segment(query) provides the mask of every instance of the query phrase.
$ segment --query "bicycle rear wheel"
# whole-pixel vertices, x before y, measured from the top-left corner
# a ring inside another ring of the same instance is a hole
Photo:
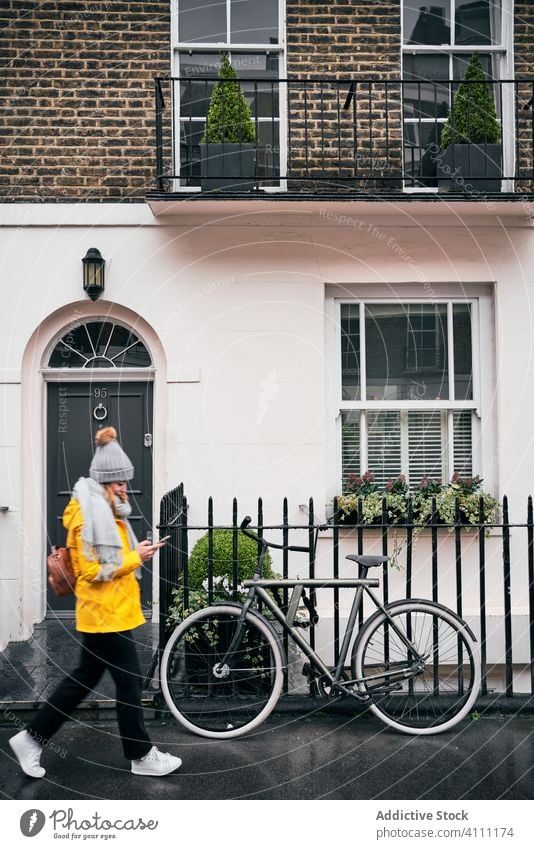
[[[161,665],[161,681],[163,694],[170,711],[185,728],[201,736],[223,739],[237,737],[254,729],[270,714],[276,704],[283,686],[283,657],[278,640],[268,624],[253,612],[249,612],[243,625],[240,644],[220,667],[239,625],[242,610],[238,606],[221,604],[209,607],[192,614],[176,628],[165,647]]]
[[[407,600],[389,607],[388,613],[394,624],[382,613],[373,615],[364,626],[354,646],[352,656],[352,676],[357,679],[364,679],[364,687],[373,699],[370,710],[385,723],[401,732],[419,735],[440,733],[453,727],[468,714],[478,695],[480,683],[480,664],[477,644],[464,624],[451,610],[429,602]],[[424,660],[423,668],[417,675],[406,678],[405,674],[415,661],[415,655],[406,644],[401,635],[405,636]]]

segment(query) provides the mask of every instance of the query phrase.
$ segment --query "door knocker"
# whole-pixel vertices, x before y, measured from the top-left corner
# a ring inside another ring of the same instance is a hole
[[[94,418],[98,421],[103,421],[107,417],[108,413],[107,408],[101,403],[94,408],[93,414]]]

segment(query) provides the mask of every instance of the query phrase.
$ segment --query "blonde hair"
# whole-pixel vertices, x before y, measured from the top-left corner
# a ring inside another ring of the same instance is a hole
[[[103,483],[102,485],[104,496],[110,505],[115,516],[116,516],[115,501],[115,494],[111,488],[110,483]],[[128,500],[127,493],[121,493],[123,492],[117,494],[117,496],[120,500],[124,502]]]

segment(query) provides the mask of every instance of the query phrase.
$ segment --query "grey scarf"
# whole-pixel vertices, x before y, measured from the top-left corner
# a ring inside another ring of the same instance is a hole
[[[101,485],[92,479],[81,477],[77,482],[73,490],[72,495],[80,504],[83,517],[82,536],[82,554],[89,559],[98,561],[101,565],[101,571],[96,580],[111,580],[115,571],[122,563],[122,544],[113,512],[105,496]],[[130,548],[133,549],[139,544],[128,520],[131,510],[131,505],[116,498],[115,505],[116,514],[125,522]]]

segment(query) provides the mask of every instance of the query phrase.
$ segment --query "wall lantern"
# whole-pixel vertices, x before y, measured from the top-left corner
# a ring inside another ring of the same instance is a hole
[[[83,289],[92,301],[96,301],[104,291],[105,277],[105,260],[98,249],[94,248],[90,248],[82,259],[83,267]]]

